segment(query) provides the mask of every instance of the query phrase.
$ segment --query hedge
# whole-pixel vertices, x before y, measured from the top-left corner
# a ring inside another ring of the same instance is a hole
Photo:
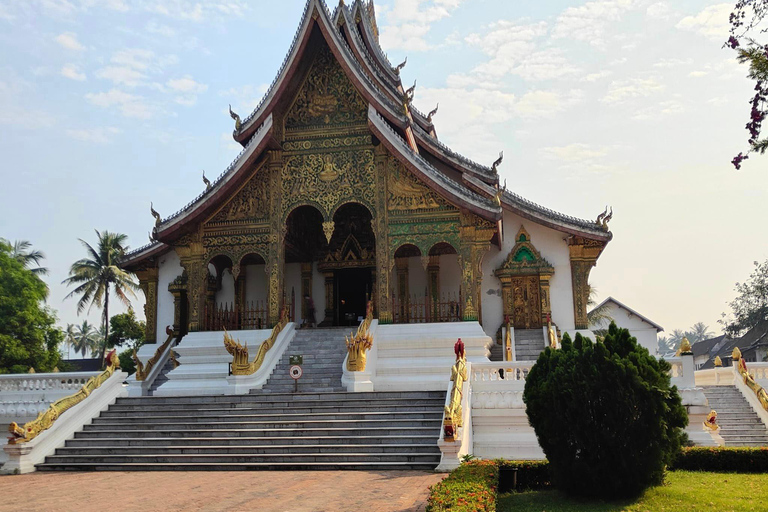
[[[673,470],[749,473],[768,473],[768,447],[688,447],[682,449],[668,469]]]
[[[430,512],[441,512],[446,511],[457,512],[496,511],[496,496],[499,485],[499,470],[501,466],[506,469],[517,468],[517,490],[534,490],[550,486],[549,466],[547,461],[510,461],[501,459],[493,460],[475,460],[463,463],[442,481],[431,487],[426,510]]]

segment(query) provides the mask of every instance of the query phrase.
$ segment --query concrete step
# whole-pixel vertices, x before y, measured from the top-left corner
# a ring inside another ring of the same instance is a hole
[[[170,455],[201,454],[236,454],[247,455],[270,454],[280,454],[292,450],[296,453],[308,454],[329,453],[424,453],[439,454],[440,450],[435,444],[423,443],[401,443],[399,444],[351,444],[347,445],[311,444],[302,445],[290,444],[230,446],[195,445],[172,447],[163,446],[149,447],[133,447],[105,445],[64,447],[59,450],[57,454],[70,456],[75,455],[140,455],[147,454]]]
[[[297,450],[303,450],[305,445],[319,445],[331,447],[350,446],[372,444],[410,444],[419,443],[436,445],[435,440],[435,433],[425,434],[413,434],[395,435],[385,434],[346,436],[272,436],[250,437],[246,436],[232,437],[218,437],[214,436],[202,437],[119,437],[81,438],[77,437],[67,440],[62,450],[72,447],[86,448],[96,446],[125,447],[136,447],[152,449],[197,446],[255,447],[288,446],[295,446]]]
[[[733,386],[708,386],[703,388],[710,407],[718,412],[718,424],[721,428],[719,432],[725,442],[725,446],[763,446],[768,445],[768,431],[760,418],[737,388]]]
[[[36,468],[41,471],[176,471],[249,471],[258,470],[267,471],[290,470],[296,471],[323,470],[354,470],[373,471],[377,470],[428,471],[435,469],[437,462],[370,462],[362,461],[341,463],[333,462],[298,463],[292,462],[278,463],[274,462],[260,463],[184,463],[175,462],[168,464],[144,464],[140,463],[130,464],[101,464],[88,462],[63,464],[49,463],[38,464]]]
[[[125,419],[107,419],[84,426],[83,432],[90,432],[112,430],[118,428],[148,430],[173,430],[224,429],[228,430],[261,429],[324,429],[348,428],[361,429],[372,427],[383,427],[394,423],[394,419],[326,419],[286,420],[276,419],[272,421],[224,421],[220,419],[214,422],[207,420],[198,422],[192,421],[180,421],[176,418],[164,420],[147,420],[143,422],[130,422]],[[422,427],[439,426],[441,416],[437,418],[421,419],[405,419],[397,421],[398,426],[413,427]]]
[[[389,463],[404,462],[417,462],[438,464],[441,456],[439,452],[353,453],[316,453],[312,454],[290,453],[260,454],[152,454],[130,455],[55,455],[47,458],[45,463],[56,464],[88,463],[95,464],[163,464],[178,463],[195,464],[200,463],[204,464],[219,463],[231,464],[250,463],[313,463],[322,462],[327,463],[364,462],[385,462]]]

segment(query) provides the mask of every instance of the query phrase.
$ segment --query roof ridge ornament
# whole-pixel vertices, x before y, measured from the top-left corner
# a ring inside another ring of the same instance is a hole
[[[497,173],[497,169],[500,164],[502,163],[503,159],[503,151],[500,151],[499,156],[493,163],[491,168],[494,173]]]
[[[212,187],[212,185],[209,179],[207,179],[205,175],[205,171],[203,169],[202,174],[202,179],[203,181],[206,186],[206,191],[210,190]]]
[[[613,215],[612,206],[608,215],[603,218],[602,224],[601,226],[603,230],[608,231],[609,231],[608,222],[612,219]]]
[[[436,105],[436,107],[428,113],[427,117],[427,121],[428,123],[432,123],[432,119],[434,115],[438,112],[439,106],[439,101]]]
[[[155,223],[155,227],[159,226],[161,223],[161,217],[159,213],[155,210],[153,206],[153,202],[151,202],[150,208],[152,216],[154,217],[156,221]]]
[[[229,104],[229,113],[233,120],[235,120],[235,131],[239,131],[241,127],[241,119],[239,115],[232,111],[231,104]]]
[[[400,72],[405,66],[407,62],[407,56],[406,56],[403,62],[399,64],[395,67],[395,74],[399,76]]]
[[[405,97],[408,104],[412,103],[414,97],[416,84],[416,80],[415,79],[413,84],[410,88],[405,91]]]

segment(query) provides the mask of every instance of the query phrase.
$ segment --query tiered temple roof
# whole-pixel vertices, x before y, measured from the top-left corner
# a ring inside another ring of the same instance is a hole
[[[308,59],[302,58],[322,37],[339,63],[345,74],[368,103],[368,128],[400,162],[435,191],[455,204],[488,220],[499,221],[504,209],[559,231],[606,243],[613,235],[594,221],[584,220],[561,214],[527,200],[509,191],[499,191],[499,178],[495,168],[477,163],[457,153],[438,140],[431,116],[425,116],[410,104],[414,91],[404,89],[400,74],[401,66],[393,67],[380,46],[372,0],[356,0],[348,6],[341,1],[332,14],[322,0],[307,0],[299,27],[277,75],[260,102],[233,133],[234,138],[244,149],[208,189],[179,211],[159,223],[154,230],[155,242],[130,253],[125,266],[130,266],[169,250],[168,245],[228,199],[247,177],[254,163],[263,157],[267,150],[281,148],[281,129],[272,122],[283,115],[290,104],[306,70]]]

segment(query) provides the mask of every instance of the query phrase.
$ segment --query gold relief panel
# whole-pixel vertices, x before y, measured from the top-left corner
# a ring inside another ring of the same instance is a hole
[[[367,103],[354,87],[347,77],[328,47],[324,45],[318,53],[306,78],[285,119],[285,126],[287,130],[305,127],[334,125],[356,123],[367,123]]]
[[[328,137],[326,133],[325,137],[299,140],[288,140],[283,143],[283,147],[285,151],[298,152],[306,151],[327,150],[360,146],[372,146],[372,140],[370,135],[364,134],[335,137]]]
[[[400,211],[431,210],[446,207],[453,208],[450,204],[437,194],[433,192],[394,160],[390,158],[390,163],[388,175],[388,185],[387,207],[389,211]]]
[[[288,157],[282,173],[282,184],[283,194],[282,207],[283,217],[296,206],[303,204],[314,204],[320,207],[322,214],[329,219],[336,208],[345,202],[353,201],[362,203],[375,213],[375,168],[372,150],[350,150],[321,154],[301,154]]]
[[[269,207],[270,203],[268,181],[268,176],[263,172],[257,171],[249,180],[213,217],[208,220],[205,224],[236,223],[265,219],[269,218]]]

